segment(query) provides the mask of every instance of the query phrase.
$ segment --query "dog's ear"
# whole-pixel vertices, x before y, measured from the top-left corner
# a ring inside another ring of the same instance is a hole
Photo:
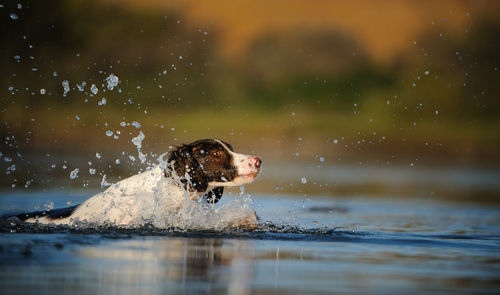
[[[173,151],[171,155],[168,159],[168,163],[173,166],[175,172],[180,178],[182,183],[188,187],[191,191],[195,191],[202,192],[207,190],[208,184],[204,173],[201,166],[193,156],[192,151],[192,147],[184,145]]]
[[[223,194],[224,188],[222,187],[217,187],[205,194],[205,198],[207,202],[207,203],[214,204],[218,202],[222,196]]]

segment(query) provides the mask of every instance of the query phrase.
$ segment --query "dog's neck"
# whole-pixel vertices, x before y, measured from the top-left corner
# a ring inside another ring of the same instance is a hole
[[[184,177],[186,176],[180,176],[171,168],[168,167],[163,170],[164,177],[171,179],[177,179],[176,184],[184,189],[189,192],[189,198],[195,201],[199,200],[202,196],[212,189],[207,185],[202,186],[202,185],[195,183],[193,184]]]

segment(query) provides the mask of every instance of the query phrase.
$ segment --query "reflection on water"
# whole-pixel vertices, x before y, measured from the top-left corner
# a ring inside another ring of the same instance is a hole
[[[451,243],[445,247],[408,242],[370,243],[371,238],[345,240],[341,239],[337,242],[254,240],[172,237],[136,237],[114,240],[105,239],[87,235],[66,236],[62,235],[32,235],[29,240],[16,235],[4,235],[11,243],[2,243],[2,257],[11,256],[0,263],[0,282],[3,289],[2,294],[30,293],[47,294],[157,294],[174,293],[231,294],[276,293],[317,294],[334,292],[349,293],[395,293],[411,290],[446,292],[453,293],[466,290],[473,293],[479,291],[486,293],[499,289],[500,284],[498,278],[500,271],[498,255],[500,247],[497,238],[496,247],[486,250],[473,247],[463,251]],[[89,237],[89,244],[74,245],[70,243],[84,243]],[[31,249],[27,250],[24,243],[31,243]],[[64,246],[55,246],[56,241],[62,242]]]
[[[0,282],[3,287],[2,294],[13,293],[33,293],[52,294],[59,293],[96,294],[162,294],[170,292],[178,293],[182,291],[210,293],[250,294],[251,284],[253,277],[253,262],[248,245],[251,241],[241,240],[168,238],[164,239],[152,238],[108,241],[94,245],[86,245],[68,249],[64,246],[55,247],[50,236],[42,235],[31,241],[30,249],[26,249],[24,242],[3,244],[1,249],[3,261],[0,265]],[[10,258],[4,257],[8,251]]]
[[[144,228],[132,230],[115,228],[75,230],[64,228],[26,227],[0,224],[0,294],[205,294],[326,294],[337,293],[350,294],[465,293],[500,293],[500,207],[411,200],[361,198],[341,200],[314,198],[306,202],[300,199],[275,195],[255,198],[253,206],[266,224],[252,232],[181,232]],[[58,202],[65,196],[53,196],[54,201]]]
[[[252,280],[253,261],[245,254],[249,251],[247,245],[249,241],[241,240],[224,241],[220,239],[197,239],[173,238],[157,240],[159,239],[151,239],[119,241],[103,245],[84,247],[76,253],[86,261],[90,260],[95,262],[101,267],[88,269],[88,265],[79,265],[79,268],[92,272],[102,273],[110,267],[106,261],[115,265],[112,269],[110,276],[99,276],[99,284],[102,288],[99,292],[108,293],[108,287],[123,289],[126,284],[131,295],[141,293],[140,286],[153,286],[153,288],[148,288],[148,292],[163,294],[167,291],[178,291],[187,289],[191,291],[197,290],[208,293],[227,292],[234,294],[249,294],[250,284]]]

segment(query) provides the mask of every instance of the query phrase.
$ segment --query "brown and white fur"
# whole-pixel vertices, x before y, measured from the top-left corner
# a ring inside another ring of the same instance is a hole
[[[213,139],[204,139],[180,146],[170,153],[166,162],[146,171],[123,180],[111,186],[105,191],[95,195],[79,205],[67,208],[16,215],[16,217],[27,222],[34,222],[60,224],[75,224],[82,222],[93,224],[110,224],[122,226],[135,226],[150,221],[154,221],[156,217],[161,216],[168,218],[175,215],[188,202],[196,201],[203,197],[207,202],[215,204],[222,196],[224,187],[245,185],[254,181],[260,171],[262,161],[258,157],[235,153],[231,145],[221,140]],[[252,214],[232,221],[231,227],[254,227],[259,223],[256,214],[252,209]]]

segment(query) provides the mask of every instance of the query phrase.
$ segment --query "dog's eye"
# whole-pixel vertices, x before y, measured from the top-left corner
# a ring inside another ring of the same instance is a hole
[[[222,156],[222,152],[220,151],[214,151],[212,154],[217,157],[218,157]]]

